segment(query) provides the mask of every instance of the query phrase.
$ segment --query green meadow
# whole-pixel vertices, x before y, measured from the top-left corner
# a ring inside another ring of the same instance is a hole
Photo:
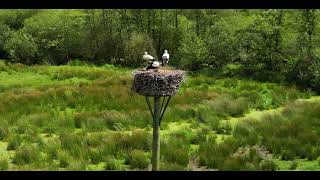
[[[111,65],[97,66],[90,65],[32,66],[0,62],[0,170],[150,170],[152,134],[152,120],[144,98],[131,91],[133,69],[116,67]],[[160,170],[188,170],[192,171],[215,170],[320,170],[320,98],[311,91],[301,90],[297,87],[237,78],[230,78],[193,73],[188,73],[177,95],[172,98],[161,125],[161,143]]]

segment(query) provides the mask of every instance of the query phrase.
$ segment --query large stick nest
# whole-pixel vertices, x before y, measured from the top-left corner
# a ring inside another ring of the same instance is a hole
[[[134,80],[133,84],[132,89],[133,90],[137,93],[144,96],[172,96],[176,94],[178,89],[179,89],[180,85],[184,78],[185,74],[185,72],[181,70],[171,70],[159,69],[157,70],[138,70],[134,72]]]

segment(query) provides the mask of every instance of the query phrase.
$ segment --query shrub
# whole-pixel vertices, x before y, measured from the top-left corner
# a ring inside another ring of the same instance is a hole
[[[245,157],[232,157],[227,159],[222,163],[224,164],[219,166],[221,167],[218,169],[229,171],[244,171],[242,170],[249,171],[255,170],[257,169],[253,163],[249,162],[248,161]]]
[[[107,112],[103,112],[102,115],[104,122],[107,128],[114,130],[118,130],[122,128],[122,123],[125,123],[127,117],[122,113],[121,112],[113,111],[105,111]]]
[[[259,137],[257,133],[249,128],[250,126],[245,123],[240,123],[234,128],[233,135],[235,137],[237,137],[239,143],[243,144],[244,145],[253,145],[259,143]]]
[[[99,148],[100,146],[100,144],[101,146],[103,142],[104,136],[100,134],[90,134],[87,136],[86,137],[84,142],[86,143],[84,145],[89,148]]]
[[[239,64],[227,64],[221,68],[221,75],[227,77],[232,77],[236,75],[239,75],[240,71],[242,66]]]
[[[59,163],[59,167],[64,168],[68,167],[71,163],[72,161],[72,157],[70,157],[70,155],[63,151],[59,151],[58,156]]]
[[[134,150],[130,152],[129,153],[129,160],[128,158],[129,163],[133,169],[134,168],[144,169],[148,167],[150,161],[148,157],[145,153],[144,151],[138,150]]]
[[[240,148],[238,150],[238,151],[237,151],[225,160],[225,161],[222,165],[221,164],[219,169],[226,170],[258,170],[260,167],[261,161],[262,159],[261,158],[257,152],[257,150],[252,148],[249,146],[250,147]],[[239,150],[241,149],[242,149],[240,152]],[[245,150],[243,151],[242,151],[243,149]]]
[[[191,142],[190,140],[188,141],[189,138],[185,135],[188,135],[184,133],[183,134],[179,133],[174,133],[171,135],[170,133],[170,138],[166,140],[161,142],[161,153],[166,161],[170,163],[173,163],[181,165],[186,167],[189,162],[189,151]]]
[[[115,111],[104,111],[106,112],[96,113],[77,113],[74,118],[74,123],[76,128],[82,128],[84,127],[90,130],[101,130],[106,127],[106,128],[114,130],[118,130],[122,128],[122,123],[125,123],[125,121],[127,117],[123,113]]]
[[[103,159],[102,153],[101,153],[99,149],[89,149],[88,152],[89,150],[88,154],[89,152],[89,158],[91,162],[91,163],[96,164],[100,163]]]
[[[164,157],[168,162],[177,164],[185,166],[188,164],[189,160],[189,152],[187,148],[179,147],[174,146],[170,147],[163,146],[162,151],[162,153]],[[168,146],[170,146],[169,144]]]
[[[279,168],[272,160],[266,159],[264,161],[263,159],[260,163],[260,169],[266,171],[275,171],[279,169]]]
[[[318,135],[318,129],[319,125],[318,118],[320,108],[317,104],[308,102],[302,103],[293,103],[285,108],[283,112],[274,114],[272,113],[262,116],[259,121],[252,120],[243,122],[243,123],[237,125],[233,132],[234,137],[238,139],[241,144],[263,144],[274,154],[279,156],[283,160],[293,160],[298,157],[301,158],[308,158],[309,160],[313,160],[320,155],[319,142],[317,141]]]
[[[247,100],[244,98],[239,98],[234,101],[229,101],[232,102],[227,110],[228,114],[229,114],[234,117],[238,117],[241,116],[248,111],[249,107],[248,106]]]
[[[118,150],[129,150],[138,149],[147,151],[150,150],[151,144],[151,134],[145,130],[141,129],[136,129],[132,131],[132,134],[125,134],[125,135],[120,133],[115,135],[113,138],[113,141],[116,145]]]
[[[63,149],[70,150],[77,148],[79,148],[84,145],[85,140],[85,136],[81,134],[74,134],[66,132],[64,132],[60,134],[59,138],[61,142],[61,146]]]
[[[314,78],[312,80],[311,86],[314,87],[312,88],[318,92],[320,92],[320,73],[319,69],[320,65],[317,65],[317,68],[314,68],[313,73],[314,74]]]
[[[2,140],[8,136],[9,130],[7,126],[0,126],[0,140]]]
[[[7,41],[11,37],[13,32],[8,25],[1,23],[0,26],[0,53],[1,57],[7,57],[7,55],[4,50],[4,47]],[[1,68],[1,62],[0,64],[0,70]]]
[[[82,159],[87,157],[87,148],[89,148],[85,146],[86,140],[86,136],[82,134],[78,133],[76,134],[70,134],[64,135],[59,137],[61,142],[61,147],[69,153],[73,157],[78,158],[82,160]]]
[[[38,50],[37,45],[35,40],[30,34],[26,34],[22,32],[18,31],[19,32],[14,33],[12,37],[7,42],[5,46],[6,51],[13,60],[15,62],[23,63],[28,64],[32,64],[36,62],[36,59],[38,54]]]
[[[0,158],[0,171],[8,170],[9,166],[8,160],[5,158]]]
[[[108,170],[123,170],[123,167],[121,161],[117,160],[114,156],[110,156],[110,155],[106,157],[106,164],[105,169]]]
[[[291,170],[295,170],[297,168],[298,164],[298,162],[296,161],[292,161],[292,162],[289,168]],[[319,162],[319,164],[320,164],[320,163]]]
[[[186,167],[182,165],[175,163],[160,163],[160,170],[163,171],[185,171],[186,169]]]
[[[290,150],[283,150],[281,154],[281,159],[284,160],[294,160],[296,156],[295,153]]]
[[[306,155],[308,160],[313,161],[311,160],[316,160],[319,155],[320,157],[320,149],[319,147],[315,147],[307,146],[308,148],[307,152],[306,150],[307,154]]]
[[[227,116],[232,116],[236,117],[241,116],[246,112],[247,112],[249,108],[248,105],[247,100],[244,98],[239,98],[235,100],[231,97],[226,96],[222,96],[210,101],[209,100],[206,104],[210,110],[214,112],[217,116],[224,118],[229,117]]]
[[[182,39],[181,45],[178,50],[178,52],[180,59],[180,63],[182,67],[193,71],[201,69],[207,62],[209,54],[208,50],[205,43],[203,39],[200,38],[193,33],[189,33],[189,35]]]
[[[318,157],[316,158],[318,159],[316,159],[319,165],[320,165],[320,156]]]
[[[111,69],[112,70],[116,68],[116,66],[112,64],[105,64],[101,67],[108,69]]]
[[[57,139],[50,139],[48,140],[47,141],[47,142],[42,141],[44,140],[39,140],[44,142],[40,143],[42,144],[41,146],[38,142],[38,144],[40,148],[44,149],[44,151],[47,155],[47,158],[53,160],[53,159],[57,159],[59,154],[59,150],[61,147],[60,141]]]
[[[84,160],[76,160],[78,161],[73,161],[73,163],[68,166],[68,170],[75,171],[83,171],[87,170],[88,162]]]
[[[141,58],[143,54],[143,52],[147,51],[148,53],[149,54],[156,58],[156,52],[153,46],[153,40],[146,34],[136,33],[132,33],[130,39],[126,43],[124,51],[125,61],[121,62],[119,62],[120,64],[134,67],[138,67],[142,65],[147,63]]]
[[[89,64],[87,62],[79,60],[80,59],[73,59],[75,60],[70,60],[67,64],[67,65],[72,66],[88,66]]]
[[[201,165],[205,165],[211,168],[218,168],[222,166],[223,166],[224,161],[233,153],[234,153],[239,146],[239,144],[236,140],[235,138],[229,138],[224,141],[225,142],[219,143],[220,144],[215,143],[215,138],[213,138],[199,144],[199,149],[198,151],[200,163]]]
[[[8,151],[13,150],[19,149],[18,148],[20,145],[22,141],[21,137],[19,136],[21,135],[14,135],[13,137],[9,138],[9,140],[7,148]]]
[[[195,140],[194,138],[191,142],[191,144],[199,144],[200,142],[204,142],[206,139],[207,135],[211,130],[208,128],[201,128],[201,129],[197,131],[195,135]]]
[[[83,115],[76,114],[75,118],[74,119],[74,123],[76,128],[81,128],[85,125],[86,121],[86,119],[81,116]]]
[[[92,130],[102,130],[105,126],[104,119],[100,117],[96,117],[92,116],[94,117],[88,117],[88,120],[87,118],[85,122],[84,120],[84,124],[87,129]]]
[[[215,133],[220,134],[230,135],[232,131],[232,128],[230,124],[229,123],[223,126],[220,125],[217,129],[217,132]]]
[[[182,128],[184,129],[180,129],[170,133],[170,139],[179,141],[179,142],[182,141],[186,144],[190,144],[191,142],[195,141],[197,137],[195,136],[197,135],[192,132],[192,129],[186,128]]]
[[[175,116],[171,118],[174,119],[188,119],[192,118],[196,116],[196,110],[195,112],[194,108],[186,106],[187,107],[174,107],[174,110],[171,112],[169,111],[167,116],[165,117],[169,117],[166,119],[170,119],[168,118],[172,116]]]
[[[35,162],[39,160],[40,158],[40,152],[36,146],[30,145],[25,145],[20,148],[22,149],[18,149],[15,154],[13,158],[13,163],[17,164],[18,165],[23,165]]]

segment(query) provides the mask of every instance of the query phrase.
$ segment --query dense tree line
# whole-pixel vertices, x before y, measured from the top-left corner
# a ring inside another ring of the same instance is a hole
[[[320,90],[320,61],[319,10],[310,9],[292,10],[218,10],[190,9],[186,10],[176,9],[165,10],[161,9],[105,9],[91,10],[0,10],[0,58],[10,61],[28,64],[51,64],[56,65],[65,64],[75,59],[86,61],[96,64],[110,63],[119,65],[135,67],[143,66],[142,53],[146,51],[159,58],[166,48],[171,55],[171,64],[177,67],[194,71],[205,70],[214,72],[219,71],[228,73],[237,71],[242,76],[254,77],[261,80],[295,82],[304,87],[309,87]]]

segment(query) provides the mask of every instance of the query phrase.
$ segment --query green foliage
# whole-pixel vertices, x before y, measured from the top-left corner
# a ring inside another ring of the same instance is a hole
[[[149,62],[145,62],[142,58],[143,53],[146,52],[156,58],[156,53],[154,48],[152,39],[146,34],[133,33],[130,38],[128,42],[125,44],[124,57],[125,59],[122,65],[130,66],[135,67],[142,67],[140,66],[145,65]]]
[[[44,63],[45,62],[53,64],[58,64],[67,63],[71,57],[76,58],[78,57],[81,50],[81,46],[83,35],[84,14],[80,11],[76,10],[44,10],[32,17],[27,19],[24,24],[23,30],[28,33],[37,38],[36,41],[39,45],[40,57],[44,59]]]
[[[0,171],[3,171],[8,170],[9,164],[7,159],[5,158],[0,158]]]
[[[129,163],[131,166],[133,168],[146,169],[148,166],[150,162],[150,160],[148,156],[146,155],[144,151],[138,150],[131,150],[133,151],[129,152],[128,159]]]
[[[86,62],[82,61],[78,59],[73,59],[75,60],[70,60],[67,64],[67,65],[72,66],[81,66],[90,65]]]
[[[4,9],[0,11],[0,22],[6,25],[12,29],[17,30],[23,27],[24,21],[29,18],[37,14],[37,13],[42,10],[34,9],[23,9],[25,10],[17,9]]]
[[[320,166],[320,158],[318,156],[317,161]]]
[[[72,162],[72,158],[67,153],[63,151],[60,151],[58,154],[57,160],[58,158],[59,162],[59,167],[63,168],[67,168],[70,164]]]
[[[222,143],[221,144],[217,144],[214,139],[216,138],[211,138],[209,139],[208,139],[204,142],[200,143],[198,152],[200,157],[200,163],[201,165],[205,165],[211,168],[217,168],[219,169],[223,165],[225,160],[233,153],[234,153],[239,146],[235,139],[231,138],[226,140]],[[214,156],[211,155],[214,154]],[[225,165],[228,166],[230,165]]]
[[[12,35],[12,31],[11,30],[6,24],[1,24],[0,22],[0,58],[8,58],[8,55],[5,50],[5,46],[8,40]]]
[[[0,140],[2,140],[8,136],[9,131],[8,127],[4,126],[1,126],[0,129]]]
[[[27,169],[56,170],[145,170],[149,163],[152,138],[151,117],[145,103],[144,98],[133,95],[130,91],[132,81],[131,70],[112,66],[98,67],[93,65],[61,66],[28,66],[20,64],[5,63],[0,61],[1,74],[0,79],[1,96],[0,107],[0,150],[5,158],[12,155],[13,162],[9,162],[9,170],[23,170]],[[280,116],[256,117],[265,123],[261,124],[242,117],[248,112],[254,109],[263,109],[277,108],[299,98],[308,98],[313,93],[300,91],[294,87],[235,78],[214,78],[204,74],[200,75],[195,74],[188,77],[181,90],[171,101],[163,120],[161,128],[161,170],[187,170],[190,164],[199,162],[199,166],[206,166],[211,169],[227,170],[260,170],[260,154],[252,152],[250,156],[239,156],[238,149],[247,145],[265,145],[275,158],[281,158],[283,147],[296,158],[316,159],[319,155],[319,150],[317,142],[318,112],[318,105],[306,103],[288,106]],[[235,130],[233,120],[241,120]],[[242,124],[242,120],[250,124]]]
[[[200,114],[206,119],[207,118],[214,118],[214,115],[225,118],[229,116],[237,117],[241,116],[248,111],[248,105],[246,99],[242,98],[238,98],[238,99],[232,101],[230,100],[231,98],[227,96],[223,96],[207,102],[206,103],[204,107],[204,110],[200,110]],[[209,109],[212,112],[208,112]],[[204,115],[207,114],[207,116]]]
[[[40,152],[37,146],[30,145],[26,146],[27,145],[23,146],[19,149],[16,152],[13,158],[13,163],[17,164],[18,165],[23,165],[32,163],[36,162],[40,160]]]
[[[295,170],[297,168],[298,164],[298,162],[296,161],[292,161],[292,163],[289,168],[291,170]]]
[[[292,105],[287,106],[282,114],[268,115],[261,117],[261,121],[254,123],[246,123],[242,126],[237,127],[234,132],[234,136],[244,140],[243,142],[250,142],[255,141],[266,145],[269,150],[283,160],[293,160],[298,157],[303,158],[307,158],[310,160],[315,160],[319,155],[319,144],[317,140],[317,134],[318,130],[316,127],[318,124],[319,104],[315,103],[295,103]],[[257,140],[261,138],[261,142]],[[271,128],[276,127],[278,128]]]
[[[262,160],[260,163],[260,169],[266,171],[275,171],[279,169],[279,168],[272,160],[266,159],[267,160]]]
[[[183,39],[182,40],[182,44],[180,48],[179,49],[179,53],[181,66],[187,69],[194,70],[198,70],[206,64],[207,64],[206,60],[207,60],[209,55],[208,52],[207,48],[204,41],[203,40],[192,33],[191,32],[188,36]]]
[[[185,166],[188,164],[189,160],[189,148],[190,144],[177,138],[172,138],[169,142],[165,142],[160,145],[162,149],[161,148],[161,153],[166,161],[168,162],[177,164]]]
[[[206,41],[209,52],[209,58],[206,62],[216,68],[224,67],[223,66],[228,63],[232,63],[238,59],[241,52],[240,43],[241,41],[237,35],[237,31],[241,30],[241,28],[248,26],[248,23],[252,22],[253,17],[247,17],[239,14],[236,16],[231,16],[223,17],[218,21],[217,21],[213,27],[209,29],[208,38],[204,40]]]
[[[21,137],[18,135],[14,135],[14,136],[10,138],[8,144],[7,149],[8,151],[13,150],[17,150],[20,145],[22,141]]]
[[[262,160],[262,159],[257,152],[257,150],[250,147],[246,147],[243,152],[238,150],[240,150],[240,148],[233,154],[228,158],[226,160],[222,165],[221,169],[224,170],[252,170],[270,170],[276,165],[272,165],[272,163],[267,160]]]
[[[114,156],[110,156],[110,155],[106,157],[106,164],[105,169],[108,170],[123,170],[123,166],[121,161],[117,160]]]
[[[142,150],[150,150],[151,146],[151,134],[148,134],[150,133],[146,131],[141,129],[136,129],[132,131],[132,134],[125,134],[127,135],[119,134],[115,134],[114,139],[115,137],[114,142],[115,142],[118,149],[119,150],[124,150],[122,149],[131,150],[135,149]]]
[[[177,67],[194,71],[205,71],[209,74],[216,74],[220,71],[222,76],[239,76],[263,81],[286,82],[295,83],[305,88],[319,89],[319,76],[317,71],[320,52],[318,43],[320,38],[318,22],[319,10],[310,9],[292,10],[275,9],[257,10],[216,10],[192,9],[188,10],[164,9],[127,9],[119,10],[115,9],[53,10],[33,10],[0,10],[0,58],[7,58],[11,61],[27,64],[67,64],[74,59],[80,60],[69,64],[80,65],[83,60],[93,64],[101,65],[105,63],[133,67],[141,67],[147,65],[142,59],[143,52],[147,51],[160,61],[163,50],[167,49],[171,55],[170,64]],[[232,64],[241,68],[235,68],[226,66]]]
[[[19,31],[13,34],[12,38],[8,39],[7,43],[5,45],[5,49],[14,62],[16,62],[28,64],[33,64],[36,62],[38,54],[38,46],[33,36]]]
[[[179,164],[173,163],[162,163],[164,164],[160,164],[160,170],[163,171],[184,171],[186,170],[185,166]]]

